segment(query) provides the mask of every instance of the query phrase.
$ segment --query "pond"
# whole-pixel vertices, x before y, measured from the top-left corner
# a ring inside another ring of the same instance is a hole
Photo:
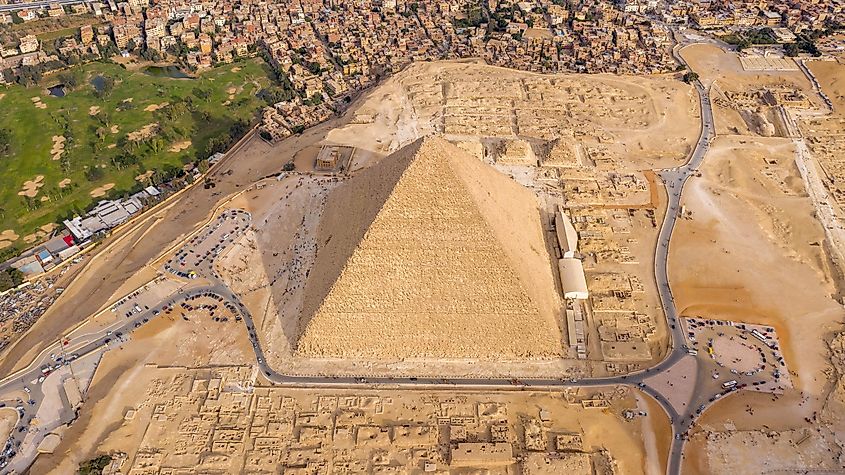
[[[169,65],[165,66],[150,66],[144,67],[141,71],[145,74],[156,77],[167,77],[177,79],[193,79],[193,77],[189,75],[175,65]]]
[[[102,92],[102,91],[105,86],[105,79],[102,75],[98,75],[94,77],[93,77],[90,82],[94,87],[97,92]]]
[[[48,88],[49,93],[51,96],[58,97],[65,97],[66,93],[65,86],[64,84],[59,84]]]

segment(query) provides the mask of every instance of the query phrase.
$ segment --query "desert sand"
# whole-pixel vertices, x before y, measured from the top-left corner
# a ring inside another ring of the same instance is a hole
[[[676,227],[670,251],[669,272],[680,315],[733,320],[773,326],[779,335],[790,374],[796,388],[790,389],[776,401],[771,396],[741,392],[723,400],[707,411],[701,421],[700,430],[687,450],[700,454],[688,462],[689,469],[706,473],[740,470],[737,460],[763,460],[765,456],[755,453],[755,432],[765,427],[785,432],[805,424],[804,418],[810,417],[824,405],[830,380],[824,376],[830,366],[824,341],[845,313],[832,296],[835,288],[823,242],[825,233],[816,219],[794,162],[794,148],[791,141],[782,139],[723,137],[717,139],[702,168],[702,177],[693,179],[687,184],[683,204],[690,215]],[[791,460],[810,448],[812,444],[782,455]],[[724,458],[728,446],[736,447],[744,455]],[[753,407],[753,416],[745,411]],[[724,448],[716,451],[714,444]]]

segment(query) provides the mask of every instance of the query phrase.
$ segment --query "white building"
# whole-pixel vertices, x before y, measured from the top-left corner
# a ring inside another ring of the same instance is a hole
[[[563,258],[558,261],[561,283],[565,299],[569,299],[586,300],[589,296],[585,275],[582,263],[579,259],[573,258]]]

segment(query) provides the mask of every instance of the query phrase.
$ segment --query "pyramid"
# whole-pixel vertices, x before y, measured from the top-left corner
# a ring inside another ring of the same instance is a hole
[[[296,353],[308,357],[384,358],[544,358],[560,354],[561,334],[555,315],[559,305],[535,194],[440,138],[430,137],[418,140],[363,171],[330,194],[318,230],[316,261],[307,280]]]

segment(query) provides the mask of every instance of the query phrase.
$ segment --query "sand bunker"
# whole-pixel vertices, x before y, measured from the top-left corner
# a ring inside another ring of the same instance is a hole
[[[24,183],[22,190],[18,192],[19,196],[33,197],[37,196],[39,190],[43,185],[44,175],[37,175],[33,180],[29,180]]]
[[[131,141],[140,141],[148,138],[153,136],[158,129],[159,124],[156,121],[155,123],[151,123],[144,126],[140,129],[136,131],[127,134],[127,139]]]
[[[113,134],[117,134],[119,131],[119,126],[117,125],[112,125],[110,128],[110,132]]]
[[[0,249],[6,248],[12,245],[16,241],[17,241],[19,237],[14,230],[8,229],[0,232]]]
[[[5,93],[0,93],[0,100],[2,100],[6,95]]]
[[[58,185],[59,188],[62,189],[66,187],[71,183],[71,179],[67,178],[64,178],[66,179],[61,180]]]
[[[123,100],[122,103],[132,103],[134,99],[133,97],[130,97]]]
[[[53,136],[52,139],[53,144],[50,153],[52,156],[52,160],[60,160],[61,156],[65,149],[65,145],[66,139],[62,136]]]
[[[238,72],[242,69],[239,67],[234,67],[230,70],[233,72]]]
[[[144,108],[145,113],[146,112],[153,112],[163,108],[169,105],[169,102],[164,102],[160,104],[151,104]]]
[[[31,98],[31,100],[35,106],[41,109],[46,109],[47,105],[42,102],[41,103],[41,98],[37,96]]]
[[[90,196],[96,198],[100,197],[105,196],[108,190],[114,188],[115,184],[113,183],[109,183],[90,191]]]
[[[34,233],[24,236],[23,240],[28,244],[32,244],[41,240],[49,234],[43,230],[39,230]]]
[[[100,111],[100,107],[98,106],[91,106],[89,109],[89,115],[93,116],[98,114]]]
[[[407,146],[332,192],[319,228],[317,242],[322,244],[307,283],[302,315],[307,319],[296,350],[301,355],[320,357],[404,358],[413,357],[460,358],[541,358],[559,355],[561,332],[550,309],[558,306],[549,259],[543,239],[540,216],[534,194],[440,138],[426,138]]]
[[[154,174],[154,170],[148,170],[148,171],[135,177],[135,180],[139,182],[144,182],[148,180]]]
[[[188,148],[193,144],[190,140],[186,140],[184,141],[177,142],[173,144],[172,144],[168,151],[172,152],[177,153],[182,151]]]

